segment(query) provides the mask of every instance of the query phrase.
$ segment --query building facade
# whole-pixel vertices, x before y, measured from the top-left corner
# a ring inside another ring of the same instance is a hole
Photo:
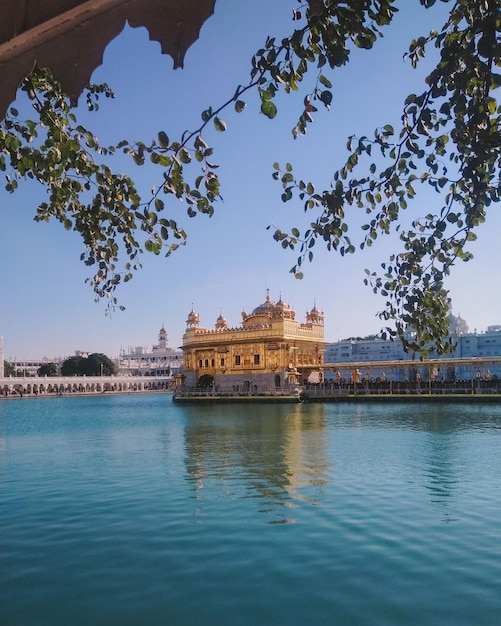
[[[42,366],[54,363],[58,369],[59,369],[64,359],[63,357],[55,357],[51,359],[47,357],[40,359],[21,359],[9,357],[7,361],[11,367],[14,377],[34,377],[38,375],[38,371]],[[4,376],[5,374],[5,361],[3,362],[4,368]]]
[[[201,328],[199,315],[192,309],[187,318],[187,327],[183,337],[183,384],[187,387],[211,387],[222,391],[269,390],[294,386],[313,379],[317,381],[323,377],[324,349],[324,315],[315,306],[308,312],[304,323],[298,323],[294,309],[279,299],[276,303],[272,301],[268,290],[265,302],[254,309],[251,313],[243,312],[241,326],[230,328],[222,314],[217,318],[213,329]]]
[[[376,338],[352,338],[325,345],[325,364],[341,364],[356,363],[360,365],[366,362],[396,361],[413,363],[412,369],[400,368],[391,374],[395,380],[412,379],[419,371],[417,364],[421,358],[418,354],[411,352],[405,352],[400,341],[383,340]],[[462,318],[451,316],[451,336],[456,345],[455,352],[443,355],[430,354],[429,358],[474,360],[478,358],[501,357],[501,325],[489,326],[486,331],[481,333],[469,332],[468,326]],[[484,371],[477,371],[473,364],[443,368],[440,372],[436,372],[437,378],[452,379],[468,379],[474,376],[483,378],[487,377],[501,378],[501,365],[494,364]],[[362,367],[360,371],[361,375],[374,375],[373,371]],[[326,372],[326,378],[335,378],[335,369]],[[390,375],[387,370],[384,375]],[[384,373],[380,372],[378,377]]]
[[[163,325],[158,334],[158,343],[151,348],[143,347],[130,348],[128,351],[122,350],[120,356],[112,359],[120,376],[148,376],[157,377],[174,376],[181,370],[183,361],[183,352],[179,349],[174,349],[168,346],[168,333]],[[36,377],[40,368],[45,365],[54,363],[59,371],[67,357],[58,356],[51,359],[45,357],[41,359],[19,359],[15,357],[7,360],[12,367],[13,377]],[[3,344],[2,338],[0,336],[0,379],[5,375]],[[89,357],[89,351],[76,350],[74,356]]]
[[[181,350],[172,348],[168,346],[168,334],[163,324],[158,335],[158,343],[150,349],[146,347],[141,347],[129,348],[128,351],[122,351],[118,360],[118,373],[122,376],[175,376],[180,372],[183,362],[183,353]]]

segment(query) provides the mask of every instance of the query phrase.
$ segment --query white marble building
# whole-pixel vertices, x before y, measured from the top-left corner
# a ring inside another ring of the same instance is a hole
[[[168,346],[168,336],[167,331],[163,324],[158,335],[158,344],[154,345],[151,350],[146,347],[137,347],[126,350],[122,350],[118,362],[118,375],[123,376],[133,375],[138,376],[174,376],[182,369],[183,363],[183,354],[181,350],[172,348]]]
[[[324,358],[326,364],[333,363],[343,364],[353,362],[359,363],[368,362],[395,361],[412,362],[419,361],[419,355],[412,352],[404,352],[402,344],[398,341],[384,340],[373,337],[369,338],[351,338],[325,345]],[[451,336],[456,343],[455,353],[440,356],[440,359],[473,359],[478,358],[501,357],[501,325],[489,326],[485,332],[469,332],[468,324],[460,317],[451,316]],[[463,367],[454,367],[454,376],[459,379],[471,377],[472,365]],[[489,376],[501,378],[501,366],[495,365],[489,369]],[[400,370],[397,377],[404,378],[409,374],[404,370]],[[326,378],[334,378],[334,373],[326,373]],[[431,354],[429,358],[438,358],[438,355]],[[484,372],[479,373],[484,376]]]

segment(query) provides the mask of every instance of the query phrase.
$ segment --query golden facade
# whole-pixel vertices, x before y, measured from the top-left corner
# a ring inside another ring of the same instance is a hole
[[[242,326],[230,328],[222,314],[218,318],[213,329],[201,328],[199,314],[192,310],[188,316],[186,330],[183,336],[184,385],[190,387],[200,386],[207,387],[212,386],[221,390],[267,390],[295,386],[309,381],[318,382],[322,377],[322,368],[324,361],[324,315],[315,306],[306,315],[306,321],[302,323],[297,322],[295,311],[280,298],[278,302],[273,302],[267,292],[266,301],[250,313],[242,312]]]

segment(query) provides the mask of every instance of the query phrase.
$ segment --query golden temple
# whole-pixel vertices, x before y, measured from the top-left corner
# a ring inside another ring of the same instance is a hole
[[[211,388],[217,391],[260,391],[265,392],[275,389],[290,389],[308,382],[321,382],[324,362],[324,315],[315,305],[306,314],[305,322],[299,323],[296,319],[296,313],[290,305],[284,303],[281,297],[277,302],[273,302],[267,289],[266,301],[248,313],[243,310],[241,326],[230,328],[221,313],[217,319],[213,329],[200,327],[200,316],[192,309],[188,316],[182,345],[184,365],[183,386],[190,388],[200,387]]]

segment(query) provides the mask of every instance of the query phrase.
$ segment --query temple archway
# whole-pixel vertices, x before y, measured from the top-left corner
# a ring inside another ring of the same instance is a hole
[[[198,382],[198,386],[204,388],[208,387],[212,387],[214,384],[214,377],[210,375],[206,374],[204,374],[199,378]]]

